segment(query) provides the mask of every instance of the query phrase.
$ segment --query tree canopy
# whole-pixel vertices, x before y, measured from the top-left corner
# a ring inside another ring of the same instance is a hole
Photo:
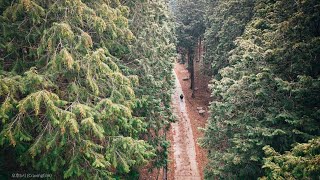
[[[319,161],[320,151],[320,4],[318,0],[139,0],[0,0],[0,179],[10,178],[12,173],[23,172],[41,172],[50,173],[57,179],[139,179],[139,168],[148,164],[150,168],[167,167],[169,142],[165,137],[174,119],[171,107],[171,96],[174,85],[172,72],[177,50],[181,55],[183,63],[187,59],[191,80],[191,87],[194,93],[194,59],[199,58],[202,40],[205,46],[203,71],[212,77],[210,84],[212,100],[210,107],[210,116],[203,131],[205,136],[199,140],[199,144],[208,151],[208,163],[205,170],[205,179],[316,179],[320,177]]]
[[[263,0],[245,1],[215,1],[211,4],[215,8],[207,11],[206,47],[207,45],[206,59],[207,63],[211,63],[210,70],[214,76],[211,85],[213,100],[210,107],[211,111],[211,116],[205,129],[205,136],[201,140],[201,144],[210,151],[208,156],[209,160],[206,171],[206,178],[233,179],[255,179],[261,177],[265,179],[311,179],[320,175],[320,171],[315,165],[319,156],[318,138],[320,134],[319,121],[320,92],[319,57],[320,48],[319,33],[319,1],[314,0],[300,1],[273,1]]]
[[[171,29],[170,18],[166,1],[142,1],[130,2],[114,0],[45,0],[22,0],[20,1],[0,1],[0,21],[1,26],[0,47],[0,144],[1,148],[0,177],[9,177],[12,171],[37,171],[51,173],[58,178],[78,178],[91,179],[124,177],[135,172],[136,168],[155,160],[155,166],[164,166],[167,161],[159,162],[160,156],[167,153],[167,142],[163,133],[159,135],[159,131],[165,132],[168,124],[173,118],[169,109],[169,99],[172,87],[171,76],[171,65],[174,55],[174,39],[170,34]],[[148,35],[149,40],[140,40]],[[148,137],[150,131],[156,133]]]

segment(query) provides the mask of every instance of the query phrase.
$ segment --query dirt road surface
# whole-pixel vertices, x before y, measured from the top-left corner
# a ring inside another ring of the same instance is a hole
[[[169,160],[167,176],[167,180],[193,180],[204,179],[204,168],[207,162],[206,151],[197,144],[197,139],[203,137],[203,132],[197,128],[204,128],[208,117],[208,112],[203,115],[199,114],[196,108],[200,106],[204,108],[207,111],[210,100],[210,93],[208,90],[208,85],[210,77],[206,76],[201,72],[200,63],[195,63],[195,84],[198,89],[195,93],[195,98],[191,98],[192,91],[190,89],[190,80],[184,81],[183,78],[190,76],[184,64],[176,63],[174,68],[175,74],[176,89],[172,97],[172,106],[177,118],[177,122],[172,124],[170,131],[168,131],[167,137],[171,144],[169,151]],[[160,180],[165,179],[163,175],[163,170],[154,169],[152,172],[148,172],[146,167],[141,173],[140,180]],[[183,91],[184,99],[181,103],[179,96]]]
[[[177,77],[176,73],[174,73],[175,79],[176,88],[172,98],[173,98],[172,102],[174,107],[174,112],[177,117],[177,122],[173,124],[172,123],[173,141],[174,169],[174,180],[199,180],[201,179],[198,166],[196,159],[196,155],[194,139],[190,121],[186,108],[185,99],[181,100],[179,96],[183,94],[180,83]]]

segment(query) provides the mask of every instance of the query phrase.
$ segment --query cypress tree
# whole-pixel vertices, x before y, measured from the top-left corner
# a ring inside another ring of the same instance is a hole
[[[133,13],[130,17],[130,27],[135,36],[134,42],[130,49],[130,57],[127,57],[126,64],[131,73],[139,77],[139,85],[134,88],[140,103],[134,110],[135,114],[143,117],[147,125],[147,131],[143,135],[146,140],[156,149],[156,155],[151,162],[151,168],[159,168],[166,167],[168,160],[168,154],[169,142],[166,138],[166,134],[170,127],[170,123],[174,121],[174,117],[172,113],[171,105],[171,96],[174,85],[172,73],[173,65],[176,56],[175,51],[175,45],[176,41],[174,31],[173,20],[169,11],[168,2],[164,0],[159,0],[155,1],[131,1],[127,3]]]
[[[202,145],[210,150],[209,156],[209,163],[206,170],[206,178],[217,177],[223,179],[255,179],[263,176],[270,179],[304,178],[317,177],[318,169],[312,164],[317,160],[319,148],[316,144],[312,150],[307,146],[317,143],[317,139],[320,134],[319,121],[319,58],[317,54],[319,54],[319,2],[311,0],[305,1],[262,1],[255,1],[252,19],[246,23],[244,32],[234,41],[235,47],[228,52],[227,67],[218,70],[221,77],[213,79],[211,86],[214,99],[211,105],[211,116],[205,130],[205,136],[201,141]],[[300,162],[297,158],[306,159],[305,163]],[[295,146],[291,152],[284,153],[291,150],[292,146]],[[308,143],[299,145],[295,143]],[[225,20],[222,24],[229,21]],[[301,150],[305,147],[305,151]]]
[[[129,10],[138,10],[126,5],[117,0],[63,0],[59,1],[23,0],[19,1],[0,1],[0,20],[1,24],[0,51],[0,115],[1,119],[0,134],[1,157],[6,157],[0,165],[5,172],[0,173],[7,177],[16,169],[23,171],[52,173],[55,178],[80,178],[89,179],[125,177],[132,169],[136,169],[156,157],[155,145],[151,145],[143,136],[151,129],[152,124],[158,124],[158,129],[170,119],[169,101],[171,86],[171,64],[173,55],[171,49],[175,47],[166,39],[156,39],[158,34],[151,34],[154,39],[169,47],[154,54],[159,57],[153,61],[160,65],[154,66],[145,66],[155,72],[160,67],[167,68],[157,77],[149,77],[147,73],[142,74],[136,73],[141,69],[125,66],[133,58],[126,58],[132,55],[141,58],[159,48],[154,44],[149,44],[141,57],[134,49],[144,43],[138,43],[133,32],[137,32],[129,22]],[[163,25],[163,33],[171,30],[165,26],[167,18],[158,17],[158,24]],[[151,89],[154,84],[158,84],[154,91],[163,93],[162,94],[145,97],[155,92],[143,90]],[[165,75],[169,82],[162,85],[160,79]],[[158,116],[148,114],[160,108]],[[153,101],[156,106],[149,107],[148,100]],[[160,55],[165,50],[169,50],[164,57]],[[147,3],[143,3],[146,9],[150,8]],[[153,82],[153,84],[145,84],[144,79],[148,82]],[[159,5],[160,9],[165,12],[165,8]],[[156,28],[150,32],[157,32]],[[155,119],[146,120],[151,117]],[[162,92],[163,87],[167,88]],[[161,116],[161,120],[156,119]]]
[[[190,74],[191,83],[190,84],[190,89],[192,89],[192,97],[194,97],[195,82],[194,71],[194,61],[196,53],[196,47],[199,39],[201,39],[203,35],[205,29],[204,25],[205,1],[183,0],[178,0],[176,3],[176,8],[174,11],[176,21],[177,47],[181,50],[181,54],[182,62],[187,61],[188,65],[188,70]]]

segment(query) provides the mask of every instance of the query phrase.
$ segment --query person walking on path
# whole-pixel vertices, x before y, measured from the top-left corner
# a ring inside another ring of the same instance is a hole
[[[180,96],[180,99],[182,102],[184,97],[182,93]]]

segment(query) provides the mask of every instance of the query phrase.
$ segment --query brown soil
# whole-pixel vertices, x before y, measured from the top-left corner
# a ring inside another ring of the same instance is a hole
[[[156,168],[152,169],[150,165],[146,165],[148,166],[144,167],[141,169],[139,171],[140,177],[139,175],[139,180],[157,180],[157,177],[160,180],[164,178],[163,175],[164,175],[163,170],[164,170],[163,168],[157,169]],[[149,171],[150,170],[152,171]]]
[[[175,72],[175,81],[176,87],[174,93],[172,97],[173,111],[177,118],[176,122],[171,124],[172,128],[171,130],[173,137],[173,141],[171,142],[172,146],[173,157],[174,169],[174,180],[200,180],[201,178],[199,172],[198,164],[196,160],[196,155],[195,144],[192,129],[191,123],[186,106],[186,98],[180,100],[180,96],[183,92],[180,83]]]
[[[204,179],[203,171],[207,162],[206,151],[199,146],[196,139],[203,137],[203,132],[197,128],[204,128],[208,117],[208,107],[210,100],[210,92],[208,88],[208,84],[210,79],[210,77],[203,75],[200,70],[199,63],[195,61],[195,87],[198,88],[195,92],[195,98],[191,98],[192,91],[190,88],[190,80],[186,81],[181,80],[185,77],[190,77],[188,72],[183,64],[176,64],[174,69],[177,75],[182,88],[183,94],[184,92],[187,110],[191,123],[192,130],[195,144],[196,144],[196,155],[197,163],[199,168],[201,179]],[[207,111],[203,116],[199,115],[198,110],[197,112],[197,107],[202,107]]]
[[[178,125],[173,124],[167,135],[168,139],[171,143],[168,168],[167,176],[168,180],[181,179],[185,180],[192,179],[199,179],[199,174],[201,179],[204,179],[203,171],[207,162],[206,151],[198,145],[197,140],[203,136],[203,132],[198,129],[200,128],[204,128],[208,117],[208,106],[211,99],[208,87],[210,77],[203,75],[200,70],[200,63],[195,61],[195,86],[197,89],[195,92],[195,98],[191,98],[192,91],[190,88],[190,80],[184,81],[182,79],[190,76],[185,66],[186,65],[176,63],[174,69],[181,86],[181,89],[184,95],[185,110],[188,117],[189,123],[186,123],[186,116],[179,113],[181,110],[181,102],[179,108],[179,99],[177,94],[173,96],[173,107],[176,112],[178,119]],[[192,170],[191,164],[193,163],[193,168],[195,162],[190,162],[190,157],[179,157],[184,154],[192,153],[192,149],[186,145],[181,145],[181,141],[185,141],[184,144],[189,144],[190,131],[193,137],[195,155],[197,170]],[[158,170],[154,170],[151,174],[144,170],[140,179],[157,179]],[[197,107],[202,107],[206,111],[204,115],[199,115]],[[163,169],[161,169],[158,179],[163,179]],[[189,174],[189,176],[180,176],[182,173]],[[188,125],[191,126],[191,130],[188,130]],[[179,148],[179,153],[175,152]],[[177,135],[182,137],[178,138],[177,139]],[[182,166],[182,168],[178,168],[178,166]],[[183,150],[185,149],[191,149],[191,150]],[[191,172],[193,171],[199,171],[197,172]]]

